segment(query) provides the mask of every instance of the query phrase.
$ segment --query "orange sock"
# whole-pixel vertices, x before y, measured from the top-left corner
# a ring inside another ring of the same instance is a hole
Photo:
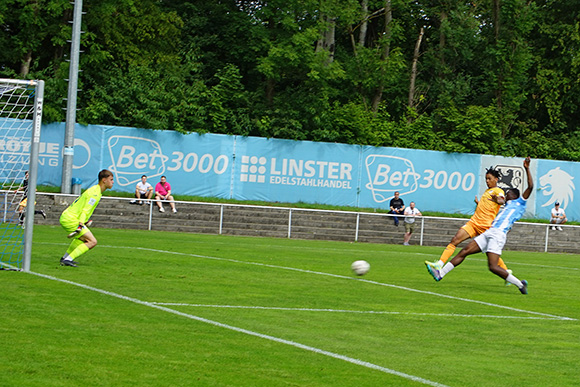
[[[498,263],[499,266],[503,268],[503,269],[507,271],[508,270],[507,267],[501,257],[500,256]]]
[[[444,263],[446,263],[448,260],[453,254],[456,248],[456,246],[451,244],[448,244],[446,248],[439,259],[440,260]]]

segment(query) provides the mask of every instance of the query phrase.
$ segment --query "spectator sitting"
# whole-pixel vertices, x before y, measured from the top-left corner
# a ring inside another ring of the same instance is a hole
[[[153,188],[151,184],[147,182],[147,177],[145,174],[141,177],[141,181],[136,184],[135,194],[136,200],[130,202],[142,205],[145,202],[140,199],[146,199],[151,200],[153,192]],[[151,203],[148,200],[147,203]]]
[[[161,200],[168,201],[172,209],[173,214],[177,212],[175,207],[173,195],[172,197],[171,192],[171,188],[170,184],[166,182],[166,176],[161,176],[160,182],[156,184],[155,191],[155,199],[157,204],[159,208],[159,212],[165,212]]]
[[[403,245],[408,246],[410,239],[415,227],[415,221],[417,216],[422,216],[421,212],[415,207],[415,203],[411,202],[409,206],[404,211],[405,218],[404,219],[404,223],[406,232],[404,236],[404,241]]]
[[[558,226],[551,226],[552,231],[553,230],[557,230],[562,231],[562,229],[559,225],[566,223],[567,220],[565,212],[561,207],[560,209],[560,203],[556,202],[554,207],[551,211],[551,216],[550,223],[553,224],[558,224]]]

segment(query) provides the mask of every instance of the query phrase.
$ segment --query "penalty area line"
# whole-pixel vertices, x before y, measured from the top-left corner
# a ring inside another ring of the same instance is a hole
[[[127,301],[152,308],[183,317],[233,331],[287,345],[291,346],[318,354],[341,360],[360,366],[397,376],[420,383],[436,387],[448,387],[448,386],[416,376],[408,374],[374,364],[369,362],[324,350],[292,341],[256,332],[185,313],[153,303],[126,296],[87,285],[39,273],[29,271],[24,273],[26,273],[47,279],[63,283]]]
[[[331,309],[319,308],[300,308],[278,307],[251,306],[235,305],[222,305],[200,304],[161,302],[150,302],[154,305],[167,306],[179,306],[205,308],[245,309],[266,310],[295,311],[303,312],[317,312],[340,313],[363,314],[393,315],[416,316],[451,317],[480,318],[507,319],[542,320],[555,320],[562,321],[563,319],[559,317],[522,316],[488,315],[474,315],[466,314],[444,313],[428,313],[408,312],[386,311],[374,311],[352,310]]]

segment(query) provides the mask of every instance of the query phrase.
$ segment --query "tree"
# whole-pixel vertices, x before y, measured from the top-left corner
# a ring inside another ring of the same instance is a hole
[[[492,0],[465,2],[442,0],[85,0],[83,26],[78,121],[89,123],[219,133],[455,151],[580,160],[580,58],[579,10],[574,0]],[[67,87],[71,5],[66,0],[6,0],[0,3],[0,76],[46,79],[45,121],[63,120]]]
[[[44,69],[51,66],[52,61],[61,59],[63,55],[63,49],[66,44],[66,36],[70,36],[70,28],[67,24],[72,6],[67,0],[4,0],[0,5],[0,72],[10,77],[15,76],[26,78],[30,72]]]

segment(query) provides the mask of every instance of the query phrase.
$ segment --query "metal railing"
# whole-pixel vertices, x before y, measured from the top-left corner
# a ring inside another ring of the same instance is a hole
[[[393,228],[391,218],[396,215],[384,213],[342,211],[240,204],[175,201],[178,211],[173,221],[182,225],[186,232],[189,225],[197,223],[196,214],[204,209],[212,209],[217,219],[209,221],[217,234],[231,234],[232,216],[244,216],[244,220],[253,226],[252,231],[277,228],[279,237],[304,237],[308,224],[308,217],[317,216],[324,225],[324,218],[328,218],[328,224],[334,228],[324,229],[324,226],[312,226],[309,233],[320,236],[327,232],[329,237],[324,239],[332,239],[332,232],[341,233],[337,240],[366,241],[373,239],[368,235],[374,233],[379,243],[402,243],[404,228]],[[552,225],[545,223],[517,222],[508,236],[506,249],[580,253],[580,245],[576,242],[580,236],[580,227],[573,225],[561,225],[563,231],[552,230]],[[413,240],[420,245],[445,246],[457,231],[468,219],[448,217],[418,216]],[[155,200],[151,200],[147,210],[142,214],[147,220],[146,230],[161,230],[161,217],[157,215]],[[102,202],[115,202],[128,204],[133,199],[112,197],[102,197]],[[58,198],[75,197],[70,195],[39,192],[37,196],[54,196],[56,202]],[[405,217],[398,215],[403,226]],[[266,211],[270,223],[266,221]],[[251,231],[243,235],[253,235]],[[110,227],[116,227],[114,221]],[[132,215],[137,218],[142,215]],[[101,204],[100,208],[107,208]]]

